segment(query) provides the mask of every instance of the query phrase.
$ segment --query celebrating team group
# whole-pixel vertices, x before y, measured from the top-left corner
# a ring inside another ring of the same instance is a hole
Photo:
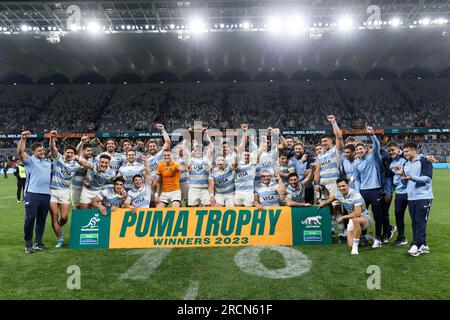
[[[408,207],[412,226],[412,245],[408,251],[410,257],[430,253],[426,238],[426,228],[432,200],[432,156],[418,155],[416,143],[408,142],[401,147],[392,141],[387,144],[387,151],[382,149],[372,127],[366,127],[372,143],[371,148],[353,137],[344,138],[334,116],[330,114],[327,118],[333,129],[333,135],[324,135],[313,152],[307,151],[302,143],[289,136],[283,138],[278,129],[267,128],[268,135],[254,136],[247,125],[242,123],[237,147],[227,139],[220,139],[219,149],[213,142],[206,128],[202,133],[202,141],[184,139],[171,150],[171,139],[162,124],[156,125],[162,134],[164,144],[160,149],[157,140],[149,140],[145,151],[135,149],[131,140],[123,139],[120,153],[115,139],[107,139],[102,152],[94,156],[93,147],[88,137],[82,137],[78,146],[64,145],[63,155],[58,151],[55,130],[50,133],[50,149],[51,161],[47,159],[43,145],[37,142],[31,144],[32,156],[25,153],[25,143],[30,133],[26,131],[22,133],[17,151],[26,168],[27,175],[24,198],[26,212],[24,229],[26,254],[45,249],[42,240],[46,217],[50,209],[53,229],[57,238],[56,248],[64,246],[64,226],[68,220],[70,206],[83,209],[96,208],[105,216],[117,208],[137,209],[150,207],[211,206],[240,206],[255,207],[261,210],[270,206],[329,206],[332,212],[333,230],[337,226],[339,234],[337,238],[340,243],[348,242],[352,254],[358,254],[358,248],[373,239],[372,248],[380,248],[398,233],[394,245],[408,245],[405,235],[405,212]],[[390,224],[389,210],[395,192],[395,226]],[[374,223],[376,235],[367,232]],[[33,230],[35,225],[35,240],[33,245]]]

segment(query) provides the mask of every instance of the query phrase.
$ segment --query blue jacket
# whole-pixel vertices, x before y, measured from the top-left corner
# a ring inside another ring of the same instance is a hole
[[[371,138],[373,144],[373,148],[372,153],[367,153],[363,158],[359,158],[355,160],[353,169],[353,173],[355,178],[355,190],[359,191],[362,190],[374,189],[381,188],[381,169],[382,161],[380,153],[380,144],[378,140],[375,135],[372,135]]]
[[[402,180],[400,175],[396,174],[395,173],[394,168],[397,167],[403,168],[405,164],[407,161],[403,156],[403,152],[401,151],[399,155],[395,158],[392,161],[390,165],[390,169],[394,174],[393,183],[396,189],[396,193],[399,194],[406,194],[407,192],[407,182],[406,180]]]
[[[418,200],[433,199],[432,184],[432,164],[424,157],[417,156],[416,160],[407,161],[404,166],[404,172],[405,176],[410,176],[413,178],[407,182],[407,188],[408,200]]]

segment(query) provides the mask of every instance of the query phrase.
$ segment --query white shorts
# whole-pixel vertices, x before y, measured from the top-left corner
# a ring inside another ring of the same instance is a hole
[[[75,207],[79,206],[80,202],[81,193],[82,189],[80,188],[75,188],[71,187],[71,196],[72,206]]]
[[[71,202],[71,193],[69,189],[51,189],[51,197],[50,202],[54,202],[62,204],[70,204]]]
[[[92,204],[92,201],[97,194],[101,192],[101,190],[90,190],[83,186],[82,189],[80,199],[80,203],[87,204]]]
[[[189,184],[187,183],[182,183],[180,184],[181,192],[181,196],[182,200],[188,200],[189,186]]]
[[[338,191],[336,182],[334,182],[325,184],[324,185],[328,191],[329,192],[329,196],[330,198],[335,197],[336,192]],[[335,206],[339,204],[339,201],[336,200],[332,202],[332,205]]]
[[[235,206],[243,206],[250,207],[254,205],[254,192],[252,191],[240,191],[236,190],[235,192],[234,201]]]
[[[201,205],[203,206],[210,205],[210,197],[209,192],[207,188],[199,188],[191,187],[190,189],[189,187],[188,198],[188,206],[196,206]]]
[[[229,193],[231,194],[217,194],[215,195],[216,203],[221,206],[230,207],[234,207],[234,193]]]
[[[363,216],[361,217],[365,217],[367,221],[366,222],[362,227],[361,225],[361,230],[365,230],[372,226],[371,216]],[[349,231],[353,231],[354,226],[353,224],[353,220],[351,219],[350,218],[347,226],[347,230]]]
[[[175,190],[177,191],[167,192],[162,192],[159,198],[160,202],[162,202],[166,204],[169,204],[175,201],[181,202],[181,190]]]

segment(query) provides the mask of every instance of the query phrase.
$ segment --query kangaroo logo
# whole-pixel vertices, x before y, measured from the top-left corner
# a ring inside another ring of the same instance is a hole
[[[314,217],[309,217],[302,221],[300,222],[303,224],[309,226],[319,226],[321,225],[321,221],[322,217],[320,216],[312,216]]]
[[[94,231],[98,230],[97,222],[98,223],[100,221],[99,214],[95,214],[94,217],[92,217],[87,225],[82,227],[82,231]]]

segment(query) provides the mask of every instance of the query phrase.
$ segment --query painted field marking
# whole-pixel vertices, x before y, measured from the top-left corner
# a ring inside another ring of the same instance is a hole
[[[138,255],[142,255],[125,273],[121,274],[119,278],[123,280],[125,279],[138,280],[144,280],[149,278],[162,262],[171,251],[171,248],[162,248],[160,249],[140,249],[127,251],[126,254]]]

